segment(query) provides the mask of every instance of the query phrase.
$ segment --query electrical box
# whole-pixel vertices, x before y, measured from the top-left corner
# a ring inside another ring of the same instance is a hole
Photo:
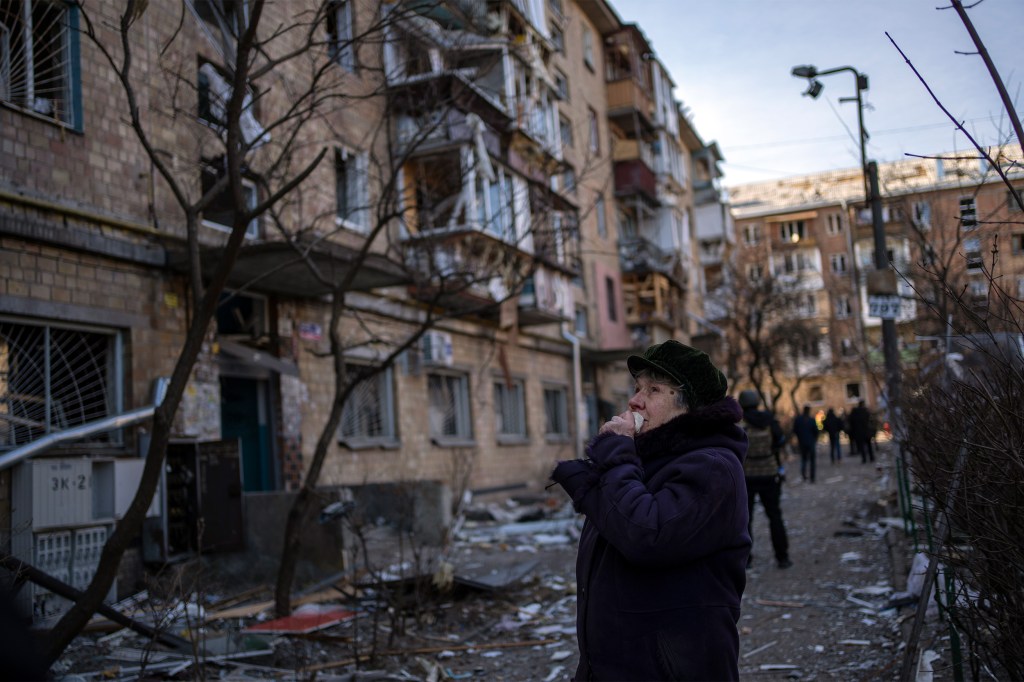
[[[146,521],[143,533],[143,556],[145,561],[153,563],[167,563],[202,552],[242,550],[244,546],[244,529],[242,511],[242,479],[240,441],[234,440],[203,442],[190,441],[173,442],[168,445],[161,497],[162,505],[159,516]]]
[[[115,460],[83,458],[37,458],[22,462],[12,470],[11,545],[12,555],[27,562],[62,582],[81,590],[89,585],[98,565],[100,554],[116,518],[114,506],[108,502],[113,496],[113,486],[119,471]],[[32,614],[32,627],[49,628],[70,608],[72,602],[27,581],[17,593],[18,607]],[[116,583],[111,586],[108,600],[116,596]]]

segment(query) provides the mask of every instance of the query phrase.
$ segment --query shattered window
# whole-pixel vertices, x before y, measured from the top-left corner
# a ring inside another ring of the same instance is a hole
[[[116,332],[108,330],[82,329],[0,320],[0,449],[16,447],[37,440],[45,435],[99,420],[117,413],[122,407],[121,372],[121,344]],[[90,443],[120,443],[118,432],[104,432],[86,437]]]
[[[239,209],[235,204],[230,187],[225,186],[207,205],[203,212],[203,224],[214,229],[225,231],[231,231]],[[223,173],[223,157],[203,163],[201,176],[202,190],[204,194],[213,190]],[[242,208],[248,211],[255,209],[257,202],[257,189],[255,183],[249,180],[243,180],[243,191],[246,205]],[[259,237],[259,218],[253,217],[249,222],[246,228],[246,238],[254,239]]]
[[[44,0],[8,0],[0,3],[0,99],[35,114],[76,127],[80,125],[79,83],[73,78],[76,71],[72,59],[77,53],[78,30],[78,10],[72,3]]]

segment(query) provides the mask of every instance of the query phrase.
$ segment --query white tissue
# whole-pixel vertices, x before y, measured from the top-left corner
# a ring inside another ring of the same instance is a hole
[[[640,430],[644,422],[644,417],[640,414],[636,412],[632,412],[634,420],[635,426],[635,433]]]

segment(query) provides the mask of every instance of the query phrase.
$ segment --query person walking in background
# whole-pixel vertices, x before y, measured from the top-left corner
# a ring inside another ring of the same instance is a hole
[[[816,444],[820,433],[817,423],[811,414],[809,405],[805,405],[801,414],[797,415],[794,419],[792,427],[793,434],[796,438],[800,456],[801,476],[804,481],[816,482]]]
[[[577,553],[577,642],[580,654],[575,680],[738,680],[739,619],[750,545],[743,465],[748,439],[739,425],[743,413],[735,399],[726,395],[728,381],[705,353],[670,339],[626,360],[636,385],[627,410],[605,423],[587,447],[588,458],[558,462],[551,478],[567,492],[577,512],[586,515]]]
[[[829,437],[829,449],[830,463],[835,464],[841,463],[842,457],[840,442],[840,435],[844,428],[844,420],[836,414],[832,408],[828,408],[823,424],[823,428]]]
[[[755,501],[759,496],[768,520],[772,546],[778,568],[786,568],[792,566],[788,551],[788,539],[781,511],[781,492],[784,473],[779,454],[785,442],[785,434],[780,424],[771,412],[759,410],[760,398],[754,390],[744,390],[739,394],[738,401],[743,411],[742,425],[748,436],[748,449],[743,468],[747,487],[748,512],[752,524]],[[747,566],[752,564],[752,554]]]
[[[864,400],[860,400],[857,406],[851,410],[849,417],[849,432],[853,445],[854,450],[861,455],[862,463],[874,462],[874,454],[871,442],[871,415],[867,408]]]

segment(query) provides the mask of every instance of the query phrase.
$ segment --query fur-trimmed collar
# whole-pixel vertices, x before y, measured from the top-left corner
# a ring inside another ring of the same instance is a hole
[[[734,398],[727,396],[716,403],[685,413],[646,433],[639,434],[636,438],[636,450],[642,459],[667,454],[679,454],[701,446],[705,441],[722,439],[728,441],[743,437],[738,435],[743,432],[736,425],[742,418],[743,414],[739,405]]]

